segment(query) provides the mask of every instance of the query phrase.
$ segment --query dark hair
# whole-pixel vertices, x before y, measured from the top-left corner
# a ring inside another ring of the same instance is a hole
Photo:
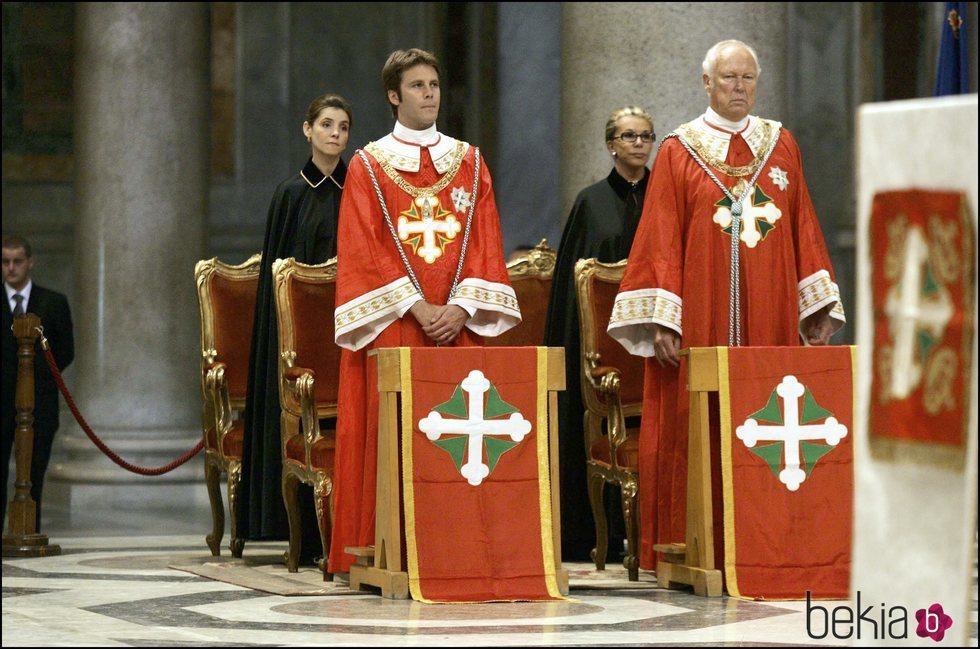
[[[382,72],[382,80],[386,99],[390,90],[395,91],[397,96],[401,100],[400,87],[404,71],[417,65],[427,65],[433,67],[439,75],[439,63],[435,55],[427,51],[416,48],[405,50],[397,50],[391,53],[384,65]],[[397,118],[397,106],[389,101],[393,116]]]
[[[4,235],[2,241],[2,248],[9,249],[23,248],[27,257],[32,258],[32,249],[30,243],[23,237],[15,235]]]
[[[312,127],[321,111],[326,108],[337,108],[343,110],[347,113],[350,127],[353,128],[353,116],[351,104],[346,99],[339,95],[330,93],[326,93],[315,98],[311,103],[308,109],[305,121]]]

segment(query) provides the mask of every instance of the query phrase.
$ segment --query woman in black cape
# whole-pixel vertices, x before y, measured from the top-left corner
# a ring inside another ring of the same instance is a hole
[[[238,535],[243,540],[276,540],[288,538],[288,522],[281,490],[282,458],[281,454],[278,367],[278,333],[271,270],[274,259],[293,257],[306,264],[322,263],[335,256],[338,216],[347,167],[341,156],[347,145],[353,120],[350,102],[335,94],[323,94],[310,104],[302,130],[311,147],[311,156],[301,171],[280,183],[276,189],[269,208],[254,319],[245,413],[242,473],[237,502]],[[301,561],[307,564],[320,546],[311,488],[300,484],[303,538]]]
[[[545,345],[565,347],[566,353],[566,390],[558,394],[562,541],[562,558],[566,561],[590,561],[590,551],[596,546],[596,533],[587,491],[583,422],[584,408],[581,392],[581,348],[573,268],[579,259],[596,258],[602,262],[617,262],[628,257],[642,209],[649,173],[648,164],[655,137],[652,117],[640,107],[627,106],[613,111],[605,126],[605,142],[613,163],[613,168],[605,179],[585,188],[578,194],[564,229],[554,271],[545,338]],[[606,489],[606,506],[611,539],[612,560],[618,560],[625,534],[621,510],[616,489]]]

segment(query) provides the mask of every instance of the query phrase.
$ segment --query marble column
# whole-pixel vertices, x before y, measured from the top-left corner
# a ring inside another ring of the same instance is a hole
[[[199,320],[193,277],[194,264],[203,256],[209,185],[209,8],[207,3],[81,3],[76,10],[75,110],[75,233],[76,298],[74,316],[76,337],[75,384],[77,405],[96,433],[124,459],[141,466],[164,466],[200,441]],[[129,473],[111,463],[84,435],[71,417],[64,418],[46,491],[67,493],[71,509],[103,507],[109,517],[153,501],[179,503],[204,498],[202,454],[169,475],[151,478]]]
[[[869,82],[868,76],[860,73],[860,49],[867,26],[869,7],[864,3],[820,3],[792,3],[788,9],[787,34],[788,91],[786,113],[781,120],[793,133],[799,145],[803,158],[808,188],[821,225],[849,323],[833,339],[834,344],[853,344],[856,330],[855,224],[856,220],[855,168],[856,112],[861,102],[871,98],[863,96],[863,89]]]
[[[780,120],[784,114],[787,100],[785,51],[787,46],[787,3],[643,3],[563,2],[561,9],[561,161],[561,213],[564,220],[579,190],[607,175],[612,165],[603,141],[604,126],[610,112],[621,105],[638,104],[653,115],[658,138],[682,123],[697,117],[708,105],[701,78],[701,63],[708,48],[720,40],[735,38],[754,46],[760,58],[762,70],[754,114]]]
[[[502,228],[505,255],[521,244],[534,246],[544,237],[552,248],[558,248],[561,237],[558,190],[560,182],[560,30],[560,5],[548,2],[524,2],[520,3],[499,3],[496,86],[498,95],[497,124],[497,159],[489,161]]]

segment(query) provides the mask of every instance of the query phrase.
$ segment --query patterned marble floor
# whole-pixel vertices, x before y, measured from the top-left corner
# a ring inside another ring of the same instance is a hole
[[[372,646],[628,646],[675,645],[723,646],[732,645],[843,645],[843,641],[814,640],[807,634],[804,602],[758,603],[727,598],[705,599],[683,592],[656,589],[612,588],[573,590],[571,602],[459,605],[426,605],[338,589],[328,596],[278,596],[204,578],[168,566],[210,556],[203,541],[208,512],[116,512],[111,522],[92,514],[88,518],[47,511],[43,529],[62,549],[61,556],[3,560],[2,646],[251,646],[353,645]],[[286,543],[248,543],[245,553],[282,554]],[[977,646],[976,593],[974,589],[972,646]],[[585,565],[569,564],[569,569],[586,570]]]

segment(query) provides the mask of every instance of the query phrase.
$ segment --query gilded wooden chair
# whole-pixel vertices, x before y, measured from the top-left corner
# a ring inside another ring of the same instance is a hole
[[[238,484],[240,480],[244,425],[241,415],[246,397],[253,317],[258,286],[261,256],[257,253],[240,265],[228,265],[215,258],[199,261],[194,268],[200,311],[201,333],[201,385],[203,408],[202,424],[205,447],[205,476],[212,513],[212,532],[205,538],[213,556],[218,556],[224,531],[224,513],[220,483],[221,474],[227,475],[230,524],[230,549],[233,556],[242,556],[244,540],[238,537],[236,516]]]
[[[272,266],[279,333],[280,402],[281,406],[282,490],[289,523],[289,549],[287,555],[287,567],[290,572],[297,572],[301,543],[301,521],[296,489],[300,482],[312,486],[322,548],[321,568],[325,580],[333,580],[326,569],[331,539],[333,476],[340,363],[340,349],[334,342],[334,314],[336,279],[336,258],[318,265],[307,265],[290,258],[276,260]],[[321,420],[330,420],[331,428],[321,430]]]
[[[608,534],[603,499],[605,483],[619,485],[621,492],[621,503],[626,527],[627,553],[623,563],[630,581],[638,581],[638,517],[637,504],[638,482],[638,428],[627,429],[627,418],[641,415],[643,394],[644,360],[630,354],[606,332],[616,295],[626,267],[626,260],[612,264],[601,263],[594,259],[582,259],[575,264],[575,278],[581,338],[582,395],[585,407],[584,426],[589,496],[596,527],[597,543],[591,555],[598,570],[604,570],[608,544]]]
[[[517,326],[498,336],[485,338],[485,345],[490,346],[536,346],[543,345],[545,328],[553,274],[556,261],[556,251],[548,246],[545,238],[525,255],[508,263],[507,267],[510,281],[513,287],[521,310],[522,320]]]

